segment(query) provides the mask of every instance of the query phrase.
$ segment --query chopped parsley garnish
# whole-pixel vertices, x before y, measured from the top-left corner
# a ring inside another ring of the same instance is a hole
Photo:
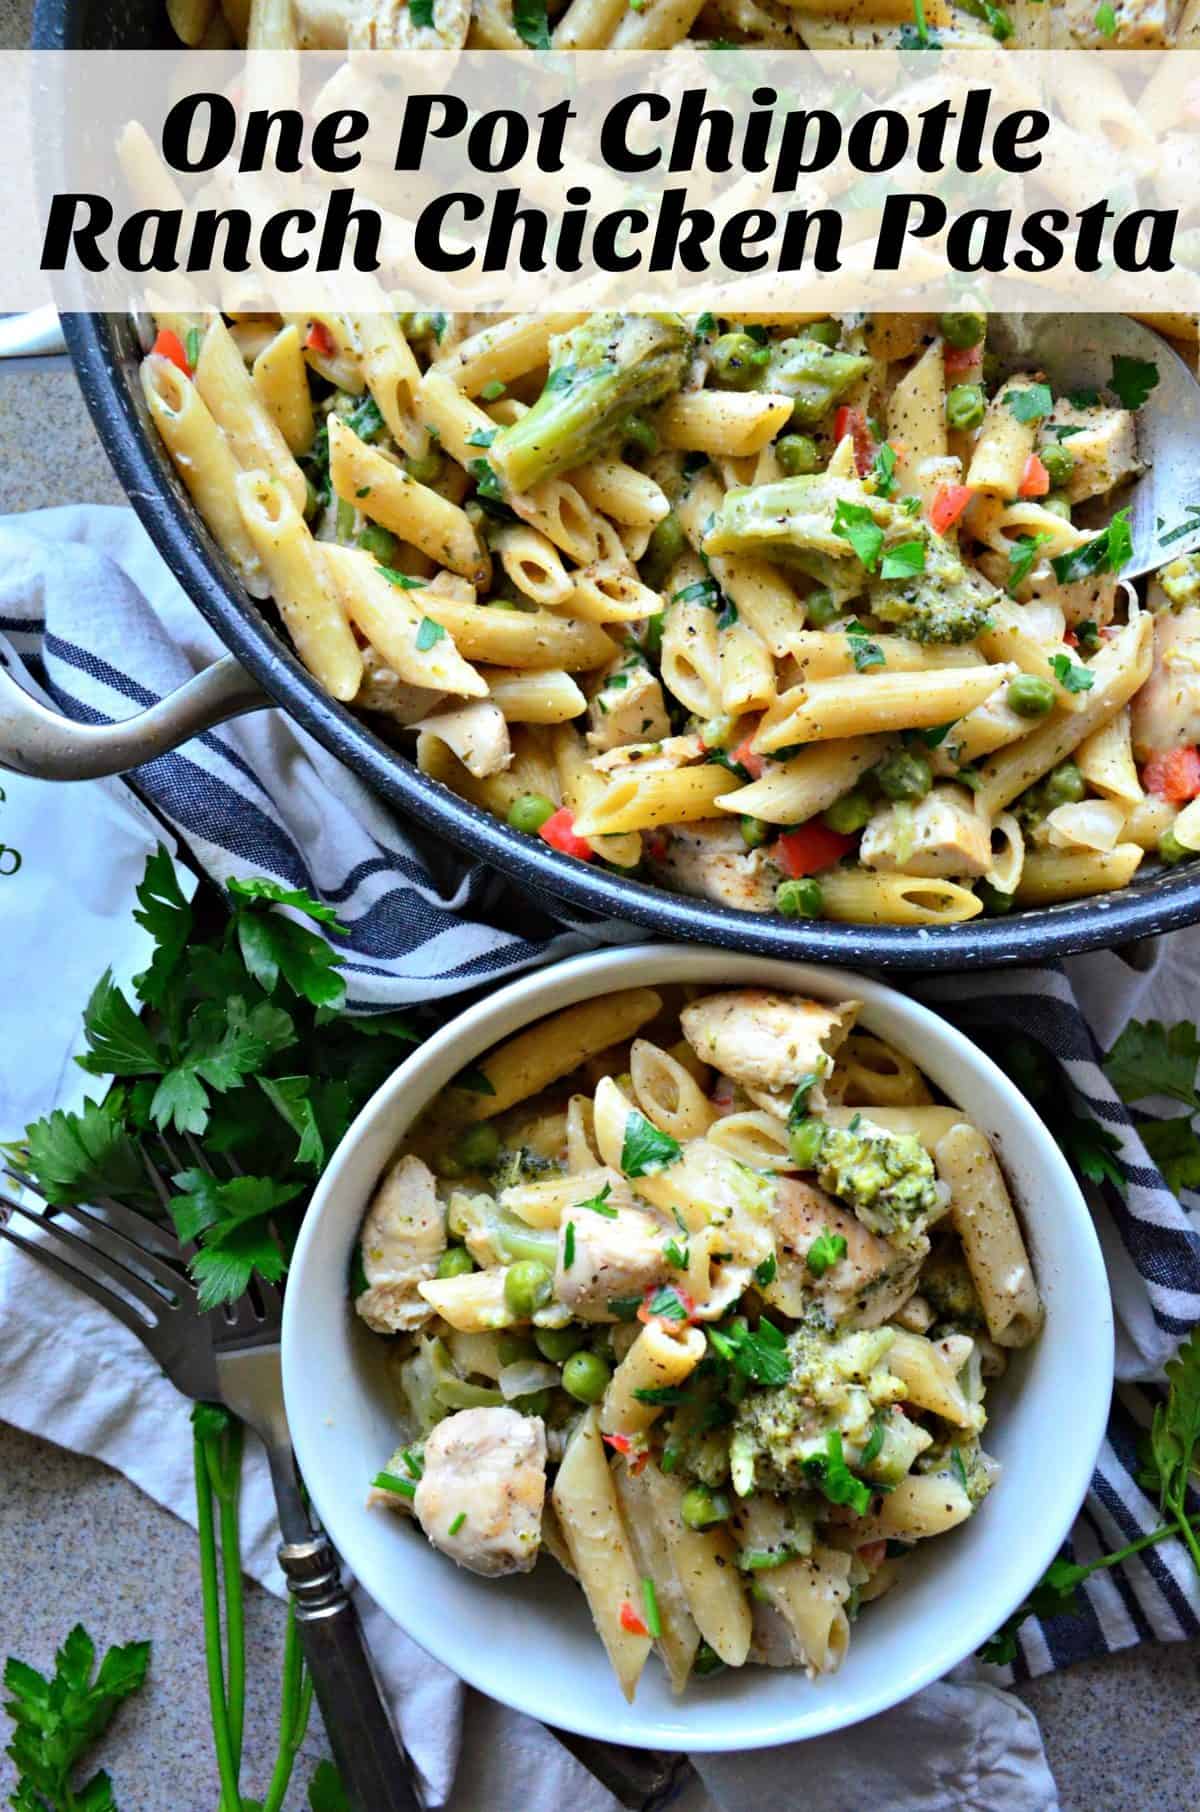
[[[617,1208],[609,1204],[609,1199],[612,1193],[612,1184],[607,1181],[597,1195],[579,1202],[575,1205],[577,1209],[586,1209],[608,1218],[617,1218],[618,1212]]]
[[[865,1515],[869,1509],[872,1494],[871,1488],[851,1472],[844,1459],[841,1431],[832,1428],[827,1434],[825,1456],[815,1455],[803,1462],[805,1472],[830,1503],[848,1506],[857,1516]]]
[[[711,312],[705,311],[697,318],[695,331],[697,335],[705,335],[714,331],[716,326],[716,319]]]
[[[754,1269],[754,1276],[757,1283],[761,1288],[767,1288],[774,1280],[777,1273],[777,1257],[772,1253]]]
[[[821,1079],[820,1074],[816,1071],[810,1071],[800,1078],[792,1097],[787,1118],[787,1126],[789,1131],[793,1130],[801,1121],[808,1117],[808,1103],[811,1092]]]
[[[412,1481],[381,1470],[372,1481],[373,1488],[388,1491],[412,1499],[415,1495],[416,1485]]]
[[[671,602],[701,602],[713,609],[721,599],[720,587],[714,579],[706,578],[692,583],[673,594]]]
[[[450,1537],[456,1535],[463,1526],[466,1520],[466,1515],[465,1511],[460,1511],[450,1524],[447,1532]]]
[[[1155,363],[1121,355],[1114,355],[1112,362],[1112,374],[1109,386],[1125,408],[1134,412],[1144,405],[1149,395],[1159,382],[1159,370]]]
[[[551,47],[551,41],[545,0],[514,0],[513,13],[513,22],[519,35],[526,44],[533,49],[546,50]]]
[[[456,1075],[451,1086],[486,1096],[494,1096],[496,1092],[493,1084],[484,1071],[476,1066],[467,1066]]]
[[[1110,38],[1116,36],[1117,22],[1114,6],[1107,0],[1098,7],[1094,16],[1094,27],[1103,37]]]
[[[838,500],[832,525],[834,534],[847,541],[867,571],[876,571],[884,538],[883,530],[877,525],[868,506]]]
[[[688,1268],[690,1261],[690,1253],[687,1244],[681,1244],[673,1236],[664,1247],[664,1254],[671,1265],[678,1269],[684,1270]]]
[[[394,586],[400,589],[408,590],[423,589],[427,581],[404,573],[384,564],[376,562],[376,569]]]
[[[951,720],[945,724],[918,731],[917,734],[926,747],[933,749],[939,747],[945,740],[956,720]]]
[[[667,1284],[657,1289],[649,1299],[646,1312],[651,1316],[673,1321],[686,1321],[689,1317],[689,1311],[674,1285]]]
[[[950,1456],[951,1464],[964,1492],[969,1492],[968,1478],[964,1458],[959,1447],[955,1446],[951,1449]]]
[[[201,331],[196,326],[187,330],[185,341],[185,354],[188,365],[194,372],[200,354],[202,339]]]
[[[719,630],[728,628],[737,623],[739,619],[736,605],[732,600],[727,598],[722,601],[722,606],[717,618],[717,626]]]
[[[1040,548],[1053,538],[1048,532],[1040,532],[1032,536],[1022,535],[1010,544],[1008,556],[1008,571],[1006,588],[1010,596],[1014,596],[1033,568]]]
[[[1080,651],[1090,656],[1099,650],[1101,640],[1098,626],[1094,620],[1088,619],[1078,623],[1075,627],[1076,638]]]
[[[873,1423],[871,1433],[861,1455],[859,1463],[862,1468],[870,1465],[878,1456],[883,1447],[884,1437],[883,1421],[880,1417],[876,1417]]]
[[[894,473],[897,461],[895,451],[885,440],[877,450],[870,470],[876,481],[876,491],[879,496],[886,498],[892,497],[895,487]]]
[[[845,633],[848,639],[855,670],[861,672],[876,666],[886,665],[886,658],[879,644],[869,639],[868,634],[863,625],[856,620],[851,620],[845,627]]]
[[[434,29],[434,0],[409,0],[409,6],[410,16],[414,25],[421,28]]]
[[[1067,399],[1072,407],[1083,410],[1097,406],[1100,400],[1098,391],[1090,387],[1084,387],[1067,393]]]
[[[505,394],[507,387],[505,383],[497,379],[491,379],[483,386],[480,392],[481,399],[489,402],[497,400]]]
[[[480,457],[469,462],[469,469],[476,482],[478,497],[499,503],[504,503],[504,491],[499,477],[487,459]]]
[[[684,1401],[686,1393],[680,1386],[663,1386],[661,1387],[636,1387],[632,1393],[637,1400],[654,1406],[674,1406]]]
[[[563,1247],[563,1270],[569,1270],[573,1264],[575,1256],[575,1227],[573,1222],[568,1222],[565,1229]]]
[[[1018,422],[1027,423],[1039,420],[1050,414],[1053,408],[1053,397],[1049,386],[1045,384],[1035,384],[1024,388],[1007,391],[1005,399],[1007,406]]]
[[[806,1257],[806,1268],[815,1276],[820,1277],[844,1258],[847,1251],[847,1242],[844,1236],[832,1233],[827,1227],[817,1237],[809,1247]]]
[[[477,430],[467,437],[467,445],[489,448],[496,437],[498,428],[485,429]]]
[[[361,439],[368,442],[376,438],[385,425],[383,416],[374,398],[368,395],[361,400],[346,419],[348,427]]]
[[[791,1375],[791,1363],[783,1333],[763,1315],[756,1330],[735,1324],[719,1327],[709,1326],[705,1331],[716,1354],[752,1381],[767,1386],[778,1386],[786,1383]]]
[[[1057,578],[1064,583],[1106,572],[1117,572],[1129,561],[1133,551],[1128,509],[1118,511],[1102,532],[1066,554],[1053,558],[1051,564]]]
[[[881,569],[881,578],[886,579],[901,579],[925,572],[926,548],[924,541],[916,539],[892,547],[884,554]]]
[[[626,1176],[635,1177],[656,1173],[679,1159],[681,1152],[680,1143],[669,1135],[661,1132],[635,1107],[629,1111],[625,1126],[620,1168]]]
[[[1060,684],[1069,695],[1091,690],[1094,685],[1094,675],[1085,667],[1073,663],[1068,655],[1057,654],[1050,657],[1050,664]]]
[[[423,1476],[424,1468],[424,1461],[422,1455],[411,1448],[403,1448],[400,1453],[404,1464],[411,1477],[415,1480],[419,1480]]]
[[[641,1296],[637,1295],[608,1299],[606,1304],[608,1311],[621,1321],[629,1321],[634,1320],[642,1303]]]
[[[645,1620],[648,1634],[653,1639],[661,1639],[662,1627],[654,1582],[649,1576],[642,1578],[642,1593],[646,1616]]]
[[[424,652],[430,650],[446,633],[443,627],[428,616],[424,616],[419,623],[415,640],[416,651]]]

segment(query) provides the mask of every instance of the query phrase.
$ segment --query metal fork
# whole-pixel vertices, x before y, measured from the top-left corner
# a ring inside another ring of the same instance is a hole
[[[169,1227],[129,1207],[104,1200],[99,1207],[65,1206],[41,1214],[0,1191],[0,1236],[112,1313],[140,1339],[177,1389],[194,1400],[220,1401],[259,1435],[267,1452],[283,1538],[277,1554],[295,1605],[299,1633],[332,1750],[355,1812],[421,1812],[414,1771],[397,1738],[381,1698],[335,1550],[307,1507],[295,1466],[284,1410],[280,1362],[281,1292],[257,1281],[252,1292],[226,1308],[203,1313],[186,1267],[187,1255]],[[165,1209],[169,1191],[155,1165],[146,1159],[147,1174]],[[21,1188],[46,1201],[29,1179],[4,1165],[4,1173]],[[43,1239],[35,1241],[12,1226],[15,1215],[42,1229]],[[80,1230],[61,1224],[64,1216]]]

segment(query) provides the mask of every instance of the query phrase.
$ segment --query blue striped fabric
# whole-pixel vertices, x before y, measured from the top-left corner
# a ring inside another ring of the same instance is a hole
[[[280,712],[222,727],[134,774],[135,784],[215,881],[254,871],[307,889],[335,906],[349,930],[345,943],[352,1006],[368,1012],[477,988],[599,941],[639,935],[626,926],[564,927],[513,896],[489,872],[433,850]],[[0,524],[0,640],[61,709],[83,722],[111,722],[162,696],[223,650],[173,583],[128,511],[83,509],[45,512]],[[1153,1381],[1183,1335],[1200,1321],[1200,1222],[1168,1191],[1099,1065],[1095,1042],[1063,970],[1049,968],[927,979],[913,991],[975,1037],[1015,1031],[1035,1040],[1061,1067],[1065,1088],[1117,1137],[1124,1189],[1088,1187],[1109,1264],[1125,1359],[1120,1375]],[[1200,1582],[1178,1543],[1167,1543],[1087,1582],[1082,1614],[1025,1624],[1017,1664],[994,1677],[1020,1679],[1147,1640],[1176,1640],[1200,1636]],[[1069,1549],[1079,1561],[1112,1551],[1159,1524],[1158,1508],[1137,1483],[1137,1442],[1153,1416],[1154,1384],[1119,1386],[1106,1443]]]

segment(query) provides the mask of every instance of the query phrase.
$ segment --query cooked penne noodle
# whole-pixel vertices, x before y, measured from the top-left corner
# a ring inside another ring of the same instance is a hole
[[[282,481],[263,471],[240,473],[235,482],[235,494],[243,525],[264,567],[289,632],[303,661],[335,699],[350,700],[357,694],[363,673],[363,661],[335,587],[328,575],[321,546],[313,540]]]
[[[935,1154],[939,1172],[951,1189],[950,1215],[983,1308],[990,1338],[1003,1347],[1019,1347],[1031,1342],[1042,1322],[1042,1308],[1029,1257],[1003,1175],[987,1140],[976,1128],[963,1123],[950,1129],[936,1145]]]

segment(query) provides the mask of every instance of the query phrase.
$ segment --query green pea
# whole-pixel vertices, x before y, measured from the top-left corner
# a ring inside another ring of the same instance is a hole
[[[488,1122],[482,1122],[467,1130],[457,1142],[456,1155],[468,1171],[489,1168],[498,1157],[501,1147],[500,1136],[495,1126]]]
[[[830,318],[806,324],[801,331],[801,337],[816,341],[825,346],[831,348],[838,346],[841,336],[841,328],[839,322]]]
[[[672,567],[686,549],[687,540],[677,516],[672,511],[656,524],[650,536],[639,567],[640,574],[645,583],[655,589],[662,589]]]
[[[916,802],[924,798],[932,788],[932,771],[928,760],[910,749],[899,749],[879,763],[875,770],[877,780],[885,796],[894,801]]]
[[[788,476],[807,475],[817,472],[822,466],[822,457],[816,442],[809,435],[789,433],[782,436],[775,444],[775,453],[781,470]]]
[[[527,1320],[539,1309],[548,1303],[553,1293],[553,1277],[548,1266],[537,1260],[522,1260],[510,1266],[505,1276],[504,1295],[508,1309],[517,1318]]]
[[[963,430],[973,429],[983,422],[985,410],[985,398],[982,386],[975,384],[960,384],[954,386],[948,393],[945,406],[946,420],[952,428]]]
[[[1196,853],[1181,843],[1172,827],[1167,827],[1159,838],[1157,852],[1161,859],[1169,864],[1174,864]]]
[[[748,849],[754,849],[762,846],[769,839],[770,827],[761,820],[748,815],[742,815],[739,821],[743,841]]]
[[[565,1390],[578,1401],[588,1404],[598,1402],[603,1396],[611,1376],[611,1369],[598,1354],[581,1349],[570,1356],[563,1367],[562,1383]]]
[[[523,793],[513,800],[507,815],[507,822],[511,828],[534,835],[554,813],[556,809],[552,801],[545,796],[535,793]]]
[[[585,1338],[583,1331],[573,1325],[562,1328],[536,1329],[534,1335],[534,1344],[544,1358],[554,1363],[562,1364],[583,1346]]]
[[[841,796],[823,814],[823,822],[832,830],[844,835],[851,835],[860,830],[867,824],[873,813],[873,804],[865,793],[855,789]]]
[[[814,1170],[825,1138],[825,1127],[822,1121],[808,1116],[791,1128],[788,1135],[789,1151],[794,1162],[804,1171]]]
[[[465,1247],[460,1245],[451,1245],[442,1253],[437,1266],[436,1275],[440,1280],[469,1274],[476,1269],[475,1261]]]
[[[984,880],[979,880],[976,890],[977,897],[982,901],[985,911],[993,916],[1002,916],[1012,911],[1015,897],[1012,893],[1003,892]]]
[[[499,1333],[497,1340],[497,1351],[501,1364],[506,1366],[533,1360],[536,1355],[535,1343],[526,1336],[508,1331]]]
[[[987,323],[985,315],[981,313],[963,312],[949,312],[941,315],[939,325],[942,338],[947,345],[957,350],[966,350],[980,343],[985,336]]]
[[[405,462],[405,468],[412,479],[426,485],[433,485],[441,475],[443,468],[442,456],[437,450],[432,450],[424,456],[408,458]]]
[[[1052,486],[1061,487],[1068,482],[1075,468],[1075,460],[1070,448],[1061,441],[1044,445],[1039,450],[1038,455],[1050,479]]]
[[[680,1503],[680,1514],[684,1524],[695,1531],[729,1519],[731,1512],[729,1498],[722,1493],[714,1493],[702,1484],[692,1486],[684,1493]]]
[[[1022,673],[1015,676],[1008,685],[1006,697],[1010,709],[1019,716],[1025,718],[1036,718],[1044,716],[1053,709],[1056,701],[1056,689],[1049,680],[1041,676]]]
[[[740,332],[730,332],[721,336],[714,345],[712,355],[714,371],[719,381],[727,387],[743,389],[753,384],[762,366],[766,363],[768,355],[765,348],[761,347],[747,334]]]
[[[1070,521],[1072,516],[1072,505],[1070,499],[1062,492],[1051,492],[1041,499],[1041,507],[1062,520]]]
[[[1066,762],[1054,769],[1044,783],[1044,793],[1047,809],[1053,809],[1064,804],[1081,802],[1086,796],[1086,785],[1078,767],[1073,762]]]
[[[358,547],[386,564],[394,560],[398,546],[397,538],[387,529],[376,523],[368,523],[359,534],[357,540]]]
[[[824,628],[839,615],[839,607],[828,589],[818,588],[809,593],[805,601],[807,626],[817,629]]]
[[[818,918],[823,909],[823,896],[820,884],[810,877],[785,880],[777,886],[775,898],[776,909],[784,916],[791,917]]]

